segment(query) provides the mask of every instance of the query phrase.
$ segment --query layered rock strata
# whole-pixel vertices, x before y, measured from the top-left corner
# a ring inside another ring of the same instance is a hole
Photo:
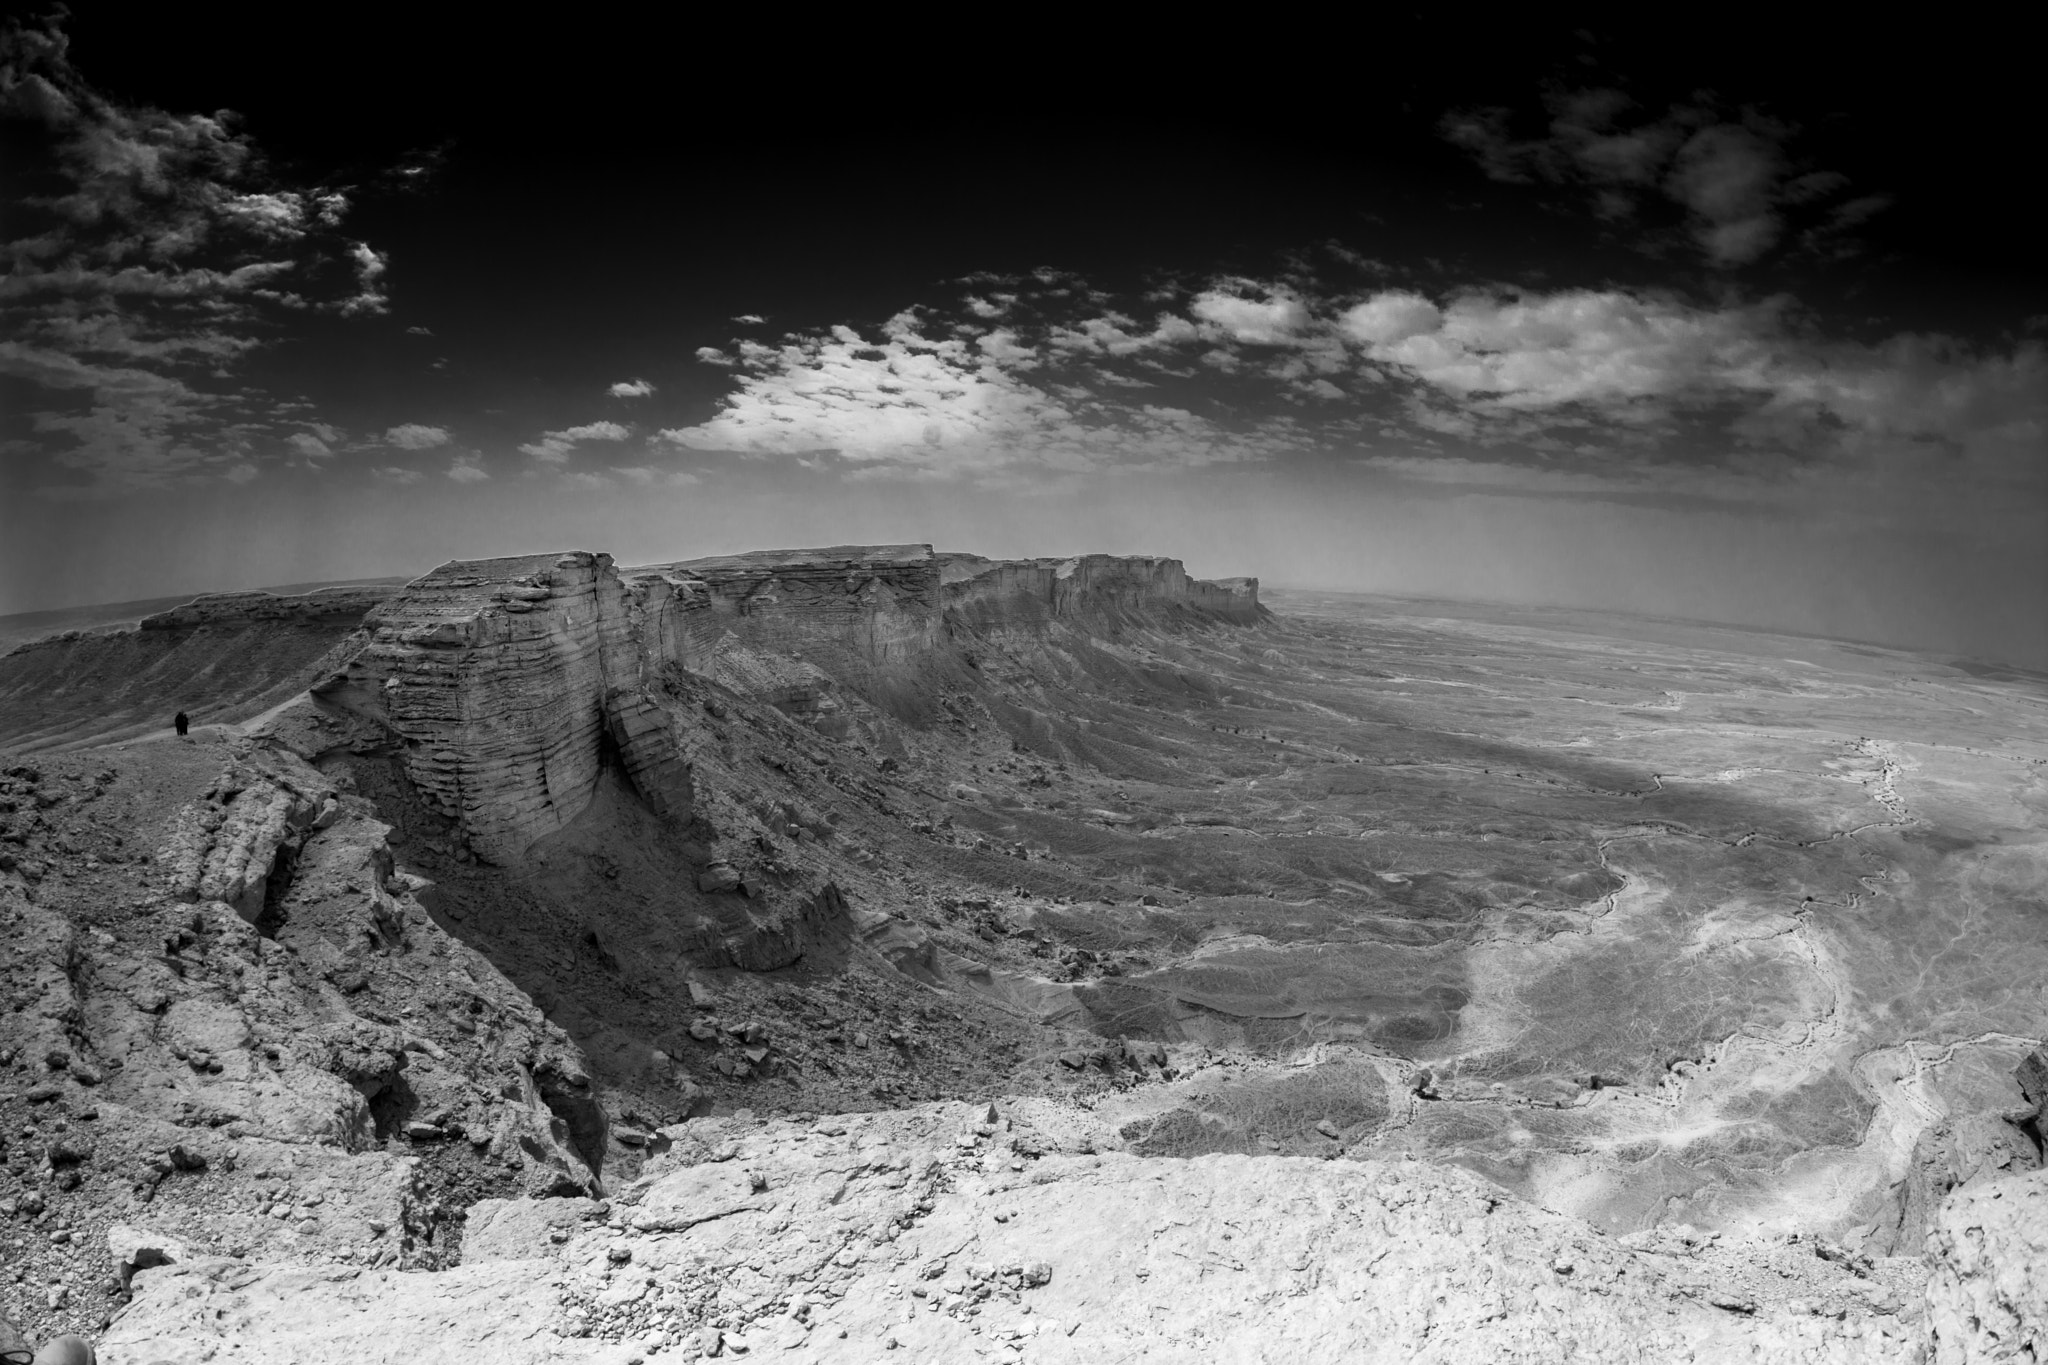
[[[815,651],[844,654],[873,665],[918,660],[939,642],[939,584],[934,554],[928,544],[758,552],[693,560],[626,571],[628,582],[688,583],[695,591],[675,599],[697,610],[684,614],[683,648],[666,656],[699,671],[718,638],[730,631],[746,647],[801,657]]]
[[[991,560],[968,554],[947,554],[940,559],[944,601],[949,617],[977,631],[1017,631],[1068,619],[1096,626],[1158,622],[1160,613],[1180,611],[1245,623],[1261,620],[1257,578],[1235,578],[1211,582],[1189,578],[1181,561],[1168,558],[1088,555],[1065,559]]]
[[[489,861],[505,862],[575,818],[590,802],[609,743],[649,805],[677,822],[688,822],[692,793],[671,717],[652,697],[665,668],[683,668],[759,698],[829,734],[837,732],[840,683],[886,692],[892,680],[913,677],[947,644],[948,629],[1033,631],[1063,619],[1091,625],[1169,622],[1179,613],[1235,622],[1259,619],[1256,580],[1192,581],[1176,559],[1100,556],[1009,563],[935,554],[925,545],[760,552],[619,570],[605,554],[575,553],[446,563],[371,613],[347,661],[312,690],[322,699],[380,723],[400,739],[406,774],[433,810],[464,825],[471,848]]]
[[[184,710],[198,726],[245,719],[290,698],[325,670],[324,656],[357,628],[367,613],[396,589],[370,585],[282,597],[260,592],[211,595],[140,620],[135,628],[111,631],[73,631],[24,644],[0,657],[0,744],[23,748],[53,748],[126,739],[169,727],[172,715]]]
[[[170,631],[214,627],[236,628],[259,622],[316,623],[335,618],[360,620],[365,614],[394,595],[396,590],[387,586],[347,586],[316,590],[307,594],[281,596],[258,591],[201,595],[191,602],[142,619],[138,624],[143,631]]]
[[[615,688],[640,682],[643,660],[624,586],[607,556],[577,553],[450,563],[416,581],[369,617],[360,646],[342,669],[313,689],[316,696],[381,721],[403,740],[405,771],[422,797],[439,815],[461,821],[476,852],[499,861],[515,855],[534,839],[559,829],[584,809],[596,787],[607,726],[605,702]]]

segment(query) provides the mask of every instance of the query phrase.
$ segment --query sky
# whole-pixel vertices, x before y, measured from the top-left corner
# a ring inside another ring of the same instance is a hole
[[[31,11],[0,36],[0,613],[279,583],[417,573],[447,559],[586,547],[634,564],[778,546],[913,541],[997,556],[1168,553],[1202,576],[1254,574],[1269,583],[1616,609],[1866,639],[2048,668],[2048,294],[2027,181],[2039,130],[2022,43],[1911,33],[1811,41],[1718,28],[1619,30],[1396,17],[1355,38],[1242,26],[1123,41],[1044,17],[954,39],[900,17],[801,27],[786,15],[658,25],[603,15],[493,31],[370,5],[310,42],[229,6],[203,15]]]

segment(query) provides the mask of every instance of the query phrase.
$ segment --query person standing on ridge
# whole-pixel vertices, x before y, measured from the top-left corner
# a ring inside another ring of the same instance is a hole
[[[175,715],[173,723],[177,737],[187,737],[189,724],[189,716],[181,710]]]

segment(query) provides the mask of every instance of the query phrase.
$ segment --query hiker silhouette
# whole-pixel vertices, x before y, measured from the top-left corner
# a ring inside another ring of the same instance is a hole
[[[189,718],[185,712],[181,711],[176,714],[173,722],[176,734],[181,737],[188,736]]]

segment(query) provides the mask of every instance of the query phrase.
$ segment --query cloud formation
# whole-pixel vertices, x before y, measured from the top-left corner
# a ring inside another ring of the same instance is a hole
[[[1516,138],[1513,111],[1498,107],[1453,111],[1440,122],[1442,137],[1469,154],[1489,178],[1506,183],[1545,183],[1577,189],[1598,218],[1637,229],[1650,246],[1662,240],[1652,210],[1676,208],[1684,233],[1713,266],[1731,267],[1752,263],[1782,245],[1796,215],[1806,220],[1803,236],[1809,248],[1840,251],[1842,234],[1882,209],[1888,201],[1881,195],[1849,196],[1847,177],[1802,164],[1793,151],[1798,130],[1750,108],[1729,114],[1706,97],[1653,114],[1616,89],[1551,90],[1544,101],[1550,118],[1543,136]]]
[[[607,391],[610,396],[620,398],[631,398],[648,396],[655,392],[655,387],[651,382],[637,378],[633,380],[616,382],[609,386]]]
[[[255,145],[226,113],[180,115],[117,103],[89,87],[69,62],[60,17],[0,29],[0,116],[28,132],[18,184],[49,183],[52,192],[17,197],[9,215],[25,234],[1,244],[0,317],[10,334],[0,367],[50,395],[27,419],[51,463],[27,474],[31,485],[62,494],[91,495],[213,479],[247,482],[271,459],[324,459],[327,441],[290,428],[288,409],[223,382],[239,359],[261,344],[257,325],[267,316],[323,309],[349,316],[383,311],[386,259],[371,246],[338,234],[350,202],[346,187],[287,185],[268,176]]]
[[[546,433],[537,441],[521,445],[519,451],[545,464],[554,465],[565,464],[577,443],[588,441],[623,441],[630,433],[625,426],[605,419],[596,422]]]
[[[447,444],[451,438],[450,432],[443,428],[420,424],[408,423],[389,428],[384,434],[384,443],[397,448],[414,451],[428,449]]]
[[[992,477],[1009,472],[1051,474],[1179,468],[1250,459],[1267,452],[1256,435],[1235,433],[1186,409],[1165,404],[1108,401],[1084,383],[1058,383],[1063,367],[1052,369],[1061,352],[1133,354],[1156,345],[1110,319],[1083,319],[1077,327],[1048,327],[1040,345],[1026,344],[1008,329],[931,337],[916,314],[908,311],[884,323],[878,340],[841,325],[821,334],[793,335],[777,347],[742,340],[732,352],[701,357],[740,372],[739,385],[716,416],[695,426],[665,430],[659,437],[684,447],[757,456],[830,454],[860,467],[861,477]],[[1046,383],[1026,377],[1047,366]]]
[[[491,476],[481,467],[481,457],[473,453],[465,452],[455,456],[446,472],[446,477],[459,484],[468,484],[488,480]]]
[[[1843,476],[1953,477],[1962,461],[1979,477],[2023,483],[2043,476],[2037,453],[2048,423],[2048,352],[2036,341],[2003,350],[1917,333],[1874,342],[1828,337],[1786,297],[1693,301],[1674,294],[1613,289],[1419,291],[1399,288],[1328,297],[1297,284],[1234,278],[1160,297],[1180,304],[1145,315],[1071,281],[1013,280],[1003,309],[989,309],[986,279],[950,307],[913,306],[867,332],[847,326],[706,350],[701,359],[733,373],[733,389],[710,419],[658,435],[684,448],[801,460],[853,479],[966,479],[992,485],[1291,458],[1359,460],[1397,478],[1559,491],[1767,498],[1794,472],[1832,469]]]

